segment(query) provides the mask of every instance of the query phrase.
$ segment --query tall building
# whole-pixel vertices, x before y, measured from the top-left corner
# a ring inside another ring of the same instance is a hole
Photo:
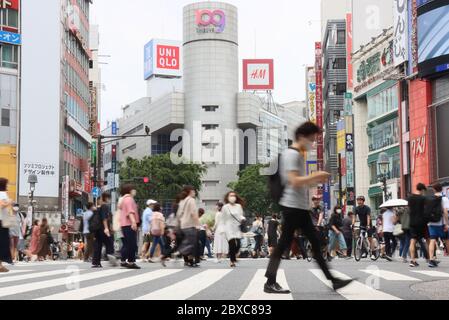
[[[73,215],[86,204],[90,185],[89,168],[89,149],[92,138],[90,122],[91,94],[89,86],[89,64],[92,54],[89,48],[89,8],[92,1],[46,0],[44,6],[41,1],[29,0],[22,0],[22,23],[24,40],[22,50],[21,128],[19,180],[20,204],[28,203],[29,185],[27,181],[29,174],[35,174],[38,178],[35,194],[38,211],[49,212],[62,212],[65,219]]]
[[[249,164],[266,163],[286,147],[293,139],[293,128],[305,121],[304,116],[304,102],[294,102],[283,105],[276,103],[271,95],[259,95],[249,91],[239,93],[238,26],[238,12],[235,6],[219,2],[199,2],[184,7],[184,34],[182,46],[172,41],[154,40],[145,47],[145,78],[148,82],[148,96],[131,103],[123,108],[123,117],[116,122],[119,135],[144,134],[146,125],[151,128],[152,138],[129,138],[117,144],[117,161],[125,161],[127,157],[136,158],[167,153],[173,150],[182,151],[182,155],[189,161],[202,163],[207,166],[207,173],[203,178],[203,189],[200,195],[203,206],[211,208],[229,191],[228,184],[238,179],[237,172]],[[251,74],[244,72],[247,76],[256,75],[259,86],[268,80],[270,89],[274,78],[273,62],[265,60],[256,64]],[[110,161],[112,157],[107,156],[104,169],[111,169]],[[182,51],[181,68],[175,58]],[[103,131],[107,136],[113,131],[111,127]],[[174,199],[157,199],[163,201],[171,201]],[[257,69],[262,65],[263,70]]]
[[[8,192],[10,198],[16,200],[17,196],[17,176],[18,142],[19,100],[20,85],[19,76],[21,35],[20,18],[20,0],[10,0],[8,1],[0,1],[0,118],[0,177],[8,178]]]
[[[408,52],[409,66],[407,73],[407,79],[409,103],[404,110],[403,115],[404,123],[403,131],[409,135],[402,135],[402,146],[403,162],[410,165],[404,168],[403,173],[408,179],[404,179],[405,191],[415,191],[415,186],[419,183],[431,184],[438,181],[444,185],[444,192],[448,195],[449,183],[449,148],[446,142],[449,132],[447,122],[449,118],[449,50],[447,45],[449,32],[449,6],[447,1],[425,1],[409,0],[407,14],[409,30],[409,48]]]
[[[323,99],[324,105],[323,120],[325,131],[324,139],[325,161],[325,170],[331,173],[334,181],[338,181],[338,170],[339,166],[338,162],[337,141],[337,123],[341,116],[343,116],[344,96],[347,90],[346,50],[346,20],[343,19],[339,20],[328,20],[323,39]]]

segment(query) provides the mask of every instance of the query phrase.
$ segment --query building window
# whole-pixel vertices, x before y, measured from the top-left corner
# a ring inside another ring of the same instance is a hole
[[[329,59],[329,69],[332,70],[342,70],[346,69],[346,59],[344,58],[333,58]]]
[[[137,147],[137,145],[135,144],[133,145],[132,145],[124,149],[123,149],[122,153],[125,154],[136,149]]]
[[[337,33],[337,44],[345,44],[346,42],[346,34],[345,30],[338,30]]]
[[[8,109],[1,109],[1,126],[8,127],[10,126],[10,110]]]
[[[381,116],[384,114],[389,113],[393,111],[398,110],[399,105],[398,86],[396,85],[383,91],[375,95],[368,98],[368,119],[370,120]]]
[[[347,91],[346,87],[346,83],[333,83],[335,84],[330,84],[329,95],[332,96],[343,96],[346,92]]]
[[[219,128],[219,125],[213,124],[206,124],[208,125],[204,125],[202,126],[204,130],[215,130]]]
[[[399,143],[399,137],[400,139],[399,130],[398,118],[392,120],[378,125],[372,128],[368,128],[367,132],[369,139],[369,151],[371,152],[379,150]]]
[[[216,187],[219,183],[219,181],[204,181],[204,186],[207,187]]]
[[[5,44],[1,44],[0,47],[0,66],[5,68],[16,69],[18,68],[18,47],[13,45]]]
[[[0,25],[13,28],[18,28],[18,11],[10,9],[0,9]]]
[[[204,111],[209,112],[216,112],[219,107],[220,106],[204,106],[202,107]]]

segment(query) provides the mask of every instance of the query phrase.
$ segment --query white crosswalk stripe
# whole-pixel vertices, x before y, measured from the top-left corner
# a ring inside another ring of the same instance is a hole
[[[292,294],[268,294],[263,291],[264,285],[267,280],[265,276],[266,270],[258,270],[247,288],[239,300],[250,300],[248,301],[260,300],[264,301],[271,300],[293,300]],[[284,270],[279,270],[278,272],[277,279],[278,283],[285,289],[291,290],[288,286],[287,281]]]
[[[10,272],[4,273],[0,273],[0,279],[3,278],[11,277],[11,276],[16,274],[19,273],[33,272],[33,270],[25,270],[21,269],[23,270],[14,270]],[[0,281],[1,283],[1,279]]]
[[[67,270],[54,270],[52,271],[40,272],[36,273],[36,272],[24,275],[18,275],[16,276],[14,275],[6,277],[0,277],[0,283],[17,281],[47,277],[55,276],[63,274],[67,274]],[[14,274],[18,273],[31,272],[30,270],[16,270],[18,271],[14,271]]]
[[[346,287],[339,290],[338,293],[342,296],[348,300],[402,300],[399,298],[394,296],[375,289],[358,281],[354,281]],[[309,271],[313,274],[321,281],[329,287],[332,288],[330,281],[328,281],[324,275],[321,270],[313,269]],[[332,270],[332,274],[335,276],[345,280],[351,278],[346,275],[338,271]]]
[[[416,270],[412,270],[410,271],[416,273],[431,277],[442,278],[449,278],[449,273],[443,273],[445,272],[431,270],[427,271]]]
[[[66,285],[69,287],[75,286],[81,282],[116,275],[122,273],[126,273],[132,270],[110,269],[112,270],[100,270],[96,272],[91,272],[87,274],[80,275],[76,275],[73,270],[67,270],[67,277],[60,278],[46,281],[42,281],[30,283],[19,285],[0,288],[0,297],[3,297],[12,295],[19,294],[42,289]]]
[[[212,269],[200,273],[183,281],[181,281],[175,284],[136,299],[134,300],[186,300],[197,294],[207,288],[211,286],[220,280],[232,271],[227,269]]]
[[[363,270],[359,270],[361,271],[374,276],[390,281],[422,281],[419,279],[404,275],[394,272],[382,270],[378,269],[379,270],[370,269],[367,269]]]
[[[84,300],[92,298],[108,293],[128,288],[171,275],[179,272],[183,270],[170,270],[164,269],[139,275],[105,283],[76,290],[72,290],[65,292],[53,295],[40,298],[35,300]]]

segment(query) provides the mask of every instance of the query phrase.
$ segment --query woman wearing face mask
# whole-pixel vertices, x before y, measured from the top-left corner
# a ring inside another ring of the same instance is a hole
[[[134,198],[137,193],[133,185],[124,185],[121,189],[121,195],[122,197],[119,202],[120,216],[120,225],[123,235],[122,241],[123,245],[121,251],[121,267],[132,269],[140,269],[140,267],[136,265],[136,253],[138,248],[137,243],[137,234],[139,219],[138,208]]]
[[[10,245],[11,255],[13,262],[17,262],[18,258],[18,254],[17,250],[19,241],[22,233],[22,237],[23,239],[23,235],[21,230],[22,226],[22,218],[20,214],[19,213],[19,208],[18,204],[13,204],[12,209],[13,207],[12,213],[13,213],[16,220],[16,223],[9,229],[10,235]]]
[[[226,195],[224,200],[225,204],[222,210],[223,214],[223,218],[225,219],[226,223],[225,225],[226,235],[229,245],[230,267],[236,267],[237,258],[236,257],[240,249],[240,242],[243,236],[240,230],[240,225],[246,220],[244,216],[243,208],[245,204],[242,198],[238,196],[238,194],[234,192],[231,192]]]
[[[347,247],[342,230],[343,226],[342,210],[340,206],[336,206],[330,219],[329,224],[330,229],[329,232],[329,245],[328,249],[330,254],[334,250],[337,240],[340,248],[343,252],[344,257],[348,258],[347,255]]]
[[[178,198],[180,200],[176,218],[178,227],[181,231],[182,235],[182,239],[178,249],[178,251],[184,256],[185,266],[194,267],[198,267],[199,261],[197,259],[199,252],[199,235],[200,223],[198,211],[196,204],[196,192],[193,186],[185,186]]]

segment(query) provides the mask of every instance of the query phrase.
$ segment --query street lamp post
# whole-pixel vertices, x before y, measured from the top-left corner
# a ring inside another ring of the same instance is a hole
[[[381,175],[380,177],[380,181],[382,184],[383,189],[385,198],[385,202],[389,200],[389,197],[387,185],[387,180],[388,174],[390,170],[390,160],[388,155],[384,152],[379,155],[378,161],[379,171]]]
[[[38,179],[36,175],[29,175],[28,180],[29,185],[30,183],[30,199],[32,211],[31,212],[31,222],[33,222],[34,216],[34,196],[35,186],[38,182]]]

